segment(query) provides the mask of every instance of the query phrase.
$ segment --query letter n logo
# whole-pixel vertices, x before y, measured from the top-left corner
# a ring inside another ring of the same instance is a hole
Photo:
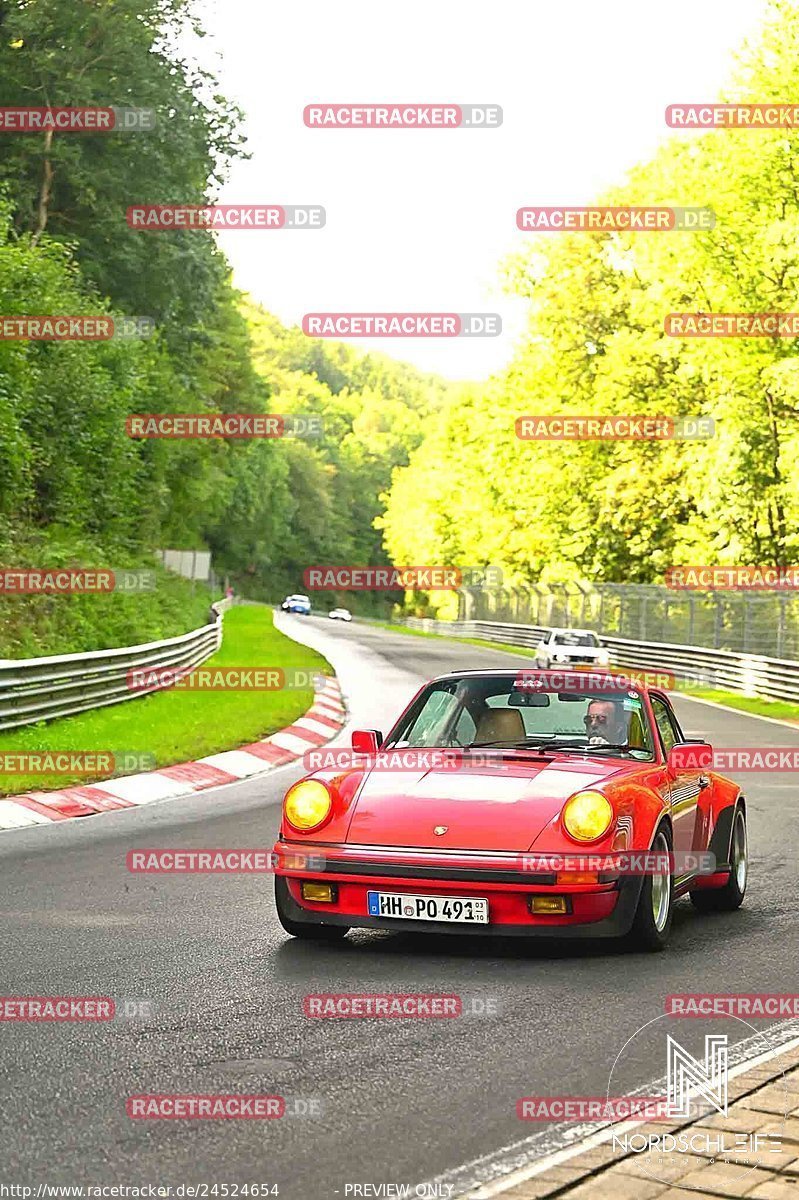
[[[667,1081],[668,1115],[678,1117],[690,1118],[690,1102],[693,1092],[701,1095],[720,1113],[726,1116],[728,1107],[727,1084],[727,1072],[728,1040],[727,1035],[715,1035],[705,1036],[705,1062],[701,1063],[690,1055],[679,1042],[667,1034]]]

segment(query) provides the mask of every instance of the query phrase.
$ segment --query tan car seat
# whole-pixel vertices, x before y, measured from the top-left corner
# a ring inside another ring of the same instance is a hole
[[[521,714],[518,710],[509,708],[505,709],[489,709],[480,717],[472,744],[477,745],[483,745],[493,742],[505,741],[513,743],[525,740],[525,729]]]
[[[646,749],[646,740],[641,716],[639,712],[633,711],[630,715],[627,740],[627,744],[630,749]]]

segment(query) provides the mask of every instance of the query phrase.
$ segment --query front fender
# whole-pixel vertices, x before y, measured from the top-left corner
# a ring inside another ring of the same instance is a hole
[[[657,829],[664,817],[670,819],[669,802],[658,791],[665,779],[665,771],[660,767],[653,771],[650,778],[619,782],[599,788],[612,803],[616,816],[608,834],[596,843],[577,843],[567,836],[561,827],[560,810],[535,838],[528,852],[607,853],[614,850],[649,851]],[[621,835],[624,829],[632,830],[626,838]]]

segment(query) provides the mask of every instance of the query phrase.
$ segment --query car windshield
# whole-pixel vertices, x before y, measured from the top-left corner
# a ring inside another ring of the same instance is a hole
[[[599,643],[596,635],[590,632],[562,632],[554,635],[553,640],[553,644],[567,646],[580,646],[597,647]]]
[[[534,672],[522,671],[494,676],[467,675],[435,681],[424,690],[390,735],[385,745],[397,747],[420,747],[529,750],[549,753],[560,750],[575,754],[613,749],[620,755],[652,760],[654,740],[640,691],[628,686],[586,677],[586,685],[568,693],[552,689]]]

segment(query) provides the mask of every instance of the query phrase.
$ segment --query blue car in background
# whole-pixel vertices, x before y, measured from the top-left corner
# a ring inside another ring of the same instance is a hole
[[[308,596],[300,594],[294,594],[286,597],[280,606],[283,611],[305,615],[310,615],[311,611],[311,603]]]

